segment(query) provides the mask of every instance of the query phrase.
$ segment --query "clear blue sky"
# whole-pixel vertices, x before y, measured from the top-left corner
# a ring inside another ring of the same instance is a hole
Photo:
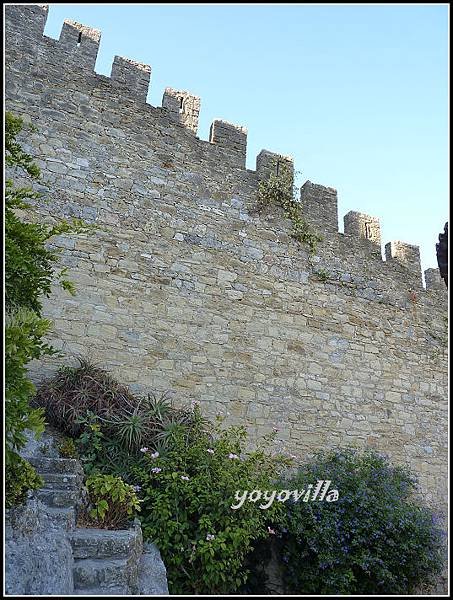
[[[339,227],[343,230],[343,215],[351,209],[380,217],[383,243],[396,239],[421,246],[422,268],[437,267],[435,244],[448,216],[448,5],[426,5],[289,5],[65,4],[51,4],[45,34],[57,39],[65,17],[101,30],[103,35],[95,71],[109,76],[114,54],[151,64],[152,72],[148,102],[159,107],[165,86],[184,89],[201,96],[199,137],[206,140],[212,119],[220,118],[248,128],[247,167],[254,169],[256,156],[262,148],[293,156],[296,170],[301,172],[298,183],[309,181],[337,188],[339,199]]]

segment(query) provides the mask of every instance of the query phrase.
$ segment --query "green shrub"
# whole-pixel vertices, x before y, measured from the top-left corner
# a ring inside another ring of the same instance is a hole
[[[5,392],[6,476],[11,482],[14,478],[13,473],[17,473],[23,463],[17,452],[26,443],[25,430],[30,428],[37,436],[44,430],[44,422],[42,411],[32,409],[29,404],[29,399],[36,389],[26,375],[26,366],[30,360],[51,352],[50,348],[41,340],[50,327],[50,322],[40,318],[40,315],[32,310],[41,290],[38,277],[35,287],[27,287],[27,294],[23,289],[23,282],[29,279],[30,269],[27,263],[29,240],[27,224],[21,222],[15,213],[15,208],[25,208],[25,199],[38,197],[31,189],[14,187],[12,180],[7,180],[5,191],[5,293],[6,318],[5,327]],[[16,138],[23,127],[23,121],[6,112],[5,119],[5,161],[8,166],[21,169],[33,179],[39,178],[39,169],[33,162],[31,157],[23,151]]]
[[[340,496],[336,502],[303,501],[287,503],[288,516],[282,540],[281,553],[284,569],[284,579],[290,594],[410,594],[419,583],[427,583],[442,568],[440,531],[436,528],[430,511],[417,505],[411,497],[417,481],[406,468],[391,466],[386,458],[371,450],[362,452],[348,449],[319,453],[314,460],[299,470],[297,476],[282,484],[289,489],[302,489],[309,483],[315,484],[319,480],[331,480],[331,487],[338,490]]]
[[[6,470],[5,479],[5,504],[6,508],[10,508],[25,502],[27,498],[27,491],[37,489],[43,486],[43,481],[29,462],[19,456]]]
[[[103,475],[97,474],[89,477],[86,481],[86,485],[88,492],[90,505],[87,514],[89,519],[88,523],[96,527],[108,529],[116,529],[127,528],[135,515],[140,509],[140,502],[133,487],[125,483],[121,478],[110,475]]]
[[[273,556],[278,550],[280,543],[280,535],[275,529],[276,534],[254,541],[252,548],[245,558],[244,565],[248,573],[247,579],[236,592],[241,595],[272,595],[281,593],[281,583],[279,580],[279,573],[275,571],[275,567],[272,563]],[[281,528],[284,522],[284,516],[279,522]],[[273,588],[277,583],[278,589]]]
[[[18,460],[17,450],[24,446],[26,442],[25,430],[28,429],[39,435],[44,429],[43,409],[34,409],[29,406],[29,399],[34,391],[34,387],[27,375],[26,366],[30,361],[43,355],[51,353],[51,349],[41,340],[49,328],[50,322],[41,318],[31,310],[21,308],[12,312],[7,312],[5,323],[5,426],[6,448],[6,462],[7,468]]]
[[[79,458],[75,442],[72,438],[66,437],[58,444],[58,450],[60,457],[65,458],[69,458],[74,459]]]
[[[212,426],[213,436],[207,435],[204,425],[196,426],[189,435],[183,426],[175,433],[172,442],[163,455],[143,449],[148,461],[148,468],[135,470],[136,482],[141,485],[143,501],[141,519],[144,536],[154,541],[159,548],[166,566],[170,593],[215,594],[234,593],[246,582],[248,575],[245,560],[255,541],[268,538],[273,532],[269,527],[283,517],[285,508],[277,501],[266,510],[260,509],[256,503],[246,502],[236,510],[232,509],[236,491],[275,490],[273,482],[288,461],[280,457],[269,457],[261,447],[247,454],[245,448],[247,437],[244,428],[234,427],[222,431],[219,423]],[[194,407],[194,421],[201,417],[199,410]]]
[[[91,411],[87,411],[86,417],[81,417],[77,420],[83,427],[82,433],[75,441],[77,452],[82,463],[84,471],[86,475],[92,475],[98,473],[109,473],[108,462],[106,459],[107,452],[106,452],[104,436],[100,428],[98,416]]]

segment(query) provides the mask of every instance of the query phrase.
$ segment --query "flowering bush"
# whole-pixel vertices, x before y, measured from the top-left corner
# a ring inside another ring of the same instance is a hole
[[[416,480],[406,468],[390,466],[386,458],[371,450],[360,453],[352,448],[318,454],[312,462],[301,468],[291,482],[285,482],[284,487],[297,488],[316,480],[330,480],[340,494],[336,503],[316,502],[285,503],[288,513],[287,524],[281,530],[281,555],[284,566],[284,577],[289,593],[320,594],[410,594],[420,583],[427,583],[441,569],[440,535],[430,511],[415,504],[411,496],[416,486]]]
[[[219,422],[212,435],[208,437],[203,428],[189,437],[182,429],[175,437],[172,445],[164,454],[144,452],[148,462],[147,469],[137,469],[136,476],[140,480],[143,501],[141,518],[144,536],[154,541],[159,548],[167,570],[170,593],[216,594],[235,593],[247,579],[248,573],[243,563],[255,540],[269,538],[273,531],[272,526],[284,516],[283,503],[276,502],[267,510],[260,509],[257,504],[246,502],[238,511],[231,508],[237,490],[272,489],[274,481],[288,463],[283,457],[269,457],[262,447],[245,454],[246,433],[243,428],[230,428],[222,431]],[[194,408],[194,419],[199,418],[198,408]]]

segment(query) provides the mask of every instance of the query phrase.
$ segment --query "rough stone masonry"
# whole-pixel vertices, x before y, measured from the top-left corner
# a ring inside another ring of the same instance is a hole
[[[353,444],[385,450],[395,463],[408,464],[420,477],[422,497],[445,514],[447,494],[447,293],[436,270],[428,270],[423,288],[418,247],[404,242],[389,242],[382,260],[379,219],[353,211],[344,217],[344,233],[339,233],[336,189],[306,181],[300,194],[305,218],[323,238],[312,258],[305,247],[291,238],[291,225],[277,208],[258,215],[254,209],[259,181],[269,176],[278,156],[264,150],[258,157],[256,171],[245,168],[247,129],[219,120],[214,121],[208,142],[196,137],[200,99],[190,93],[167,88],[160,108],[145,102],[152,69],[127,58],[115,57],[110,78],[94,72],[101,32],[71,21],[64,22],[59,41],[43,35],[48,8],[43,5],[7,5],[6,108],[38,128],[22,138],[42,171],[36,215],[49,223],[60,217],[76,216],[98,225],[95,233],[60,237],[54,242],[78,290],[75,298],[56,288],[44,311],[54,321],[54,345],[64,350],[70,363],[78,353],[88,355],[138,392],[175,389],[177,402],[198,401],[207,415],[226,414],[226,423],[244,423],[254,440],[278,426],[281,445],[302,458],[319,448]],[[58,362],[49,360],[34,367],[35,378],[52,373]]]

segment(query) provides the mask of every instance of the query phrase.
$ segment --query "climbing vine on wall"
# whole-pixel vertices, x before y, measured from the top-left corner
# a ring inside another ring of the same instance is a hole
[[[282,207],[286,217],[290,219],[292,223],[292,237],[300,243],[306,244],[309,250],[310,256],[315,253],[318,242],[322,241],[322,237],[312,229],[303,217],[301,204],[296,198],[296,189],[293,184],[293,177],[291,171],[283,166],[283,168],[277,169],[277,162],[268,179],[264,180],[259,183],[258,194],[258,211],[272,204]]]

